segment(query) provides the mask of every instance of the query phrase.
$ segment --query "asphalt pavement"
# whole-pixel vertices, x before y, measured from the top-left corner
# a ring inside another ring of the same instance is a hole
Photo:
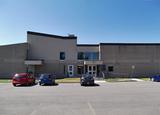
[[[88,87],[84,87],[77,83],[67,84],[60,84],[56,86],[41,86],[37,85],[29,87],[14,87],[9,83],[0,83],[0,115],[160,115],[160,83],[156,82],[125,82],[111,83],[105,82],[107,83],[99,83],[99,85]]]

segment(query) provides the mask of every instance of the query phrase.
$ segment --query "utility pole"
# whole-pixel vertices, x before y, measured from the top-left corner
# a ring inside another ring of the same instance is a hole
[[[131,68],[132,69],[131,72],[131,76],[130,77],[132,78],[134,73],[135,67],[135,65],[132,65]]]

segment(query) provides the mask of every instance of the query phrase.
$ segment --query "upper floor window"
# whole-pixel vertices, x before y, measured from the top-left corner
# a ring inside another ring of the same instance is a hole
[[[97,52],[78,52],[78,60],[98,60],[99,58],[99,53]]]
[[[84,58],[84,53],[82,52],[78,52],[78,57],[77,55],[78,59],[79,60],[83,60]]]
[[[65,60],[65,52],[60,52],[60,60]]]

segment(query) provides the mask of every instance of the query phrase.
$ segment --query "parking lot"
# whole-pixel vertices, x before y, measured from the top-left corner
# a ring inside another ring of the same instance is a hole
[[[119,82],[117,83],[99,83],[100,86],[85,87],[79,86],[81,85],[77,83],[67,84],[60,84],[56,86],[41,86],[37,85],[29,87],[14,87],[9,83],[0,83],[0,115],[158,115],[160,112],[160,83],[156,82]]]

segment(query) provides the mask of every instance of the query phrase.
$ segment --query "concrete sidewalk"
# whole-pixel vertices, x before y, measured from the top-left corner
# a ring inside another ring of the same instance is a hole
[[[104,80],[95,80],[95,83],[106,83],[106,81]]]
[[[135,78],[131,78],[131,80],[139,82],[141,81],[145,81],[144,80]]]

